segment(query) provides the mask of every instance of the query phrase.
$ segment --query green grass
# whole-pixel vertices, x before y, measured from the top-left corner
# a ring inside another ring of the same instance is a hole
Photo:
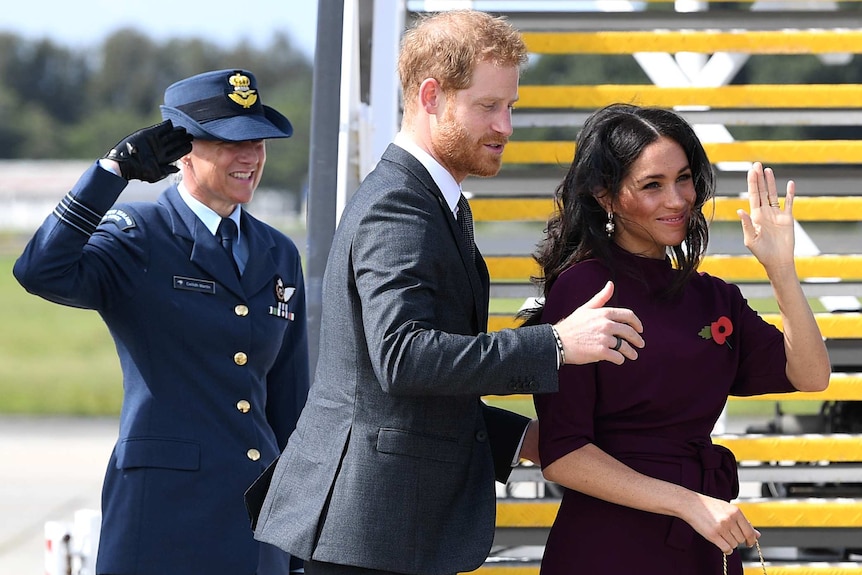
[[[51,303],[27,293],[12,276],[12,268],[15,256],[0,256],[0,338],[0,412],[26,414],[113,415],[119,413],[122,394],[121,374],[114,346],[107,329],[96,312],[71,308]]]

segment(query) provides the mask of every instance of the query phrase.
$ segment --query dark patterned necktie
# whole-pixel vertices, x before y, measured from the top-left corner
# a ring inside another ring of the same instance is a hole
[[[474,238],[473,222],[472,213],[468,201],[462,193],[458,201],[458,213],[457,220],[461,228],[464,239],[468,248],[472,260],[475,260],[476,248]]]
[[[240,274],[233,250],[234,245],[238,236],[238,230],[235,222],[229,218],[222,218],[216,232],[217,237],[228,255],[238,277]]]

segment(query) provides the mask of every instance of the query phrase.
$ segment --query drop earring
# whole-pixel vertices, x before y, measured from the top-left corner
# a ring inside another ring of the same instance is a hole
[[[605,225],[605,230],[609,239],[613,236],[615,229],[615,224],[613,218],[613,212],[608,210],[607,215],[607,222]]]

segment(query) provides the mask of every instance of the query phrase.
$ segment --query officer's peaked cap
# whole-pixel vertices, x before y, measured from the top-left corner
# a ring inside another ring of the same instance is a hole
[[[226,69],[199,74],[174,83],[165,90],[164,104],[160,107],[163,119],[170,119],[175,126],[182,126],[195,138],[204,140],[241,141],[291,137],[293,130],[290,120],[273,108],[263,105],[254,75],[249,71],[238,69]]]

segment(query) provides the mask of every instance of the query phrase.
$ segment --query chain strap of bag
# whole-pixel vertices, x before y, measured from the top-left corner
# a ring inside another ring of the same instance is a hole
[[[766,567],[764,558],[758,541],[756,541],[755,544],[758,554],[761,566],[763,573],[763,575],[767,575]],[[723,575],[727,575],[727,556],[722,553],[723,569]]]

